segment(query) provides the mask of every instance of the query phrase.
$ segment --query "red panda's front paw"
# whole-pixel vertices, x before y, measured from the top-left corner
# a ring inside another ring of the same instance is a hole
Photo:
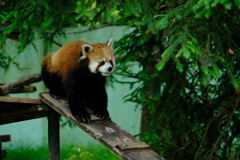
[[[86,113],[82,114],[74,114],[73,112],[73,115],[76,119],[77,121],[85,123],[89,123],[90,122],[90,118],[91,118],[90,114]]]
[[[55,99],[61,99],[63,97],[60,95],[52,94],[50,91],[50,96]]]
[[[109,112],[106,110],[102,111],[99,111],[95,112],[95,115],[100,118],[104,119],[108,119],[109,117]]]

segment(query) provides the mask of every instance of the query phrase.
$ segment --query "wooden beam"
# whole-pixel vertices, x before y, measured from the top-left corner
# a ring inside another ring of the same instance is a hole
[[[42,104],[42,103],[40,99],[32,98],[26,98],[12,97],[6,97],[0,96],[0,103],[2,102],[13,103],[17,103],[32,104]]]
[[[47,116],[51,108],[50,109],[47,105],[43,104],[42,103],[40,99],[32,98],[28,98],[8,97],[4,97],[0,96],[0,124],[4,124],[22,121],[32,119],[39,118]]]
[[[60,114],[55,111],[54,111],[50,113],[48,117],[48,152],[49,150],[48,160],[59,160],[60,158],[60,145],[59,126],[59,122]]]
[[[0,135],[0,142],[10,142],[11,140],[11,135],[10,134],[6,134],[4,135]]]
[[[17,89],[11,91],[11,94],[18,93],[32,93],[38,90],[37,89],[35,86],[26,85],[28,86],[22,86],[21,88],[17,88]]]
[[[150,146],[143,142],[139,142],[137,143],[126,143],[118,144],[117,147],[120,151],[124,151],[125,153],[125,151],[136,150],[146,149],[150,149]]]
[[[140,150],[135,145],[134,150],[126,150],[125,152],[120,150],[117,146],[121,145],[122,144],[127,144],[130,146],[134,146],[134,144],[141,144],[142,146],[142,142],[141,142],[119,126],[110,120],[106,120],[100,119],[93,121],[89,121],[91,122],[87,124],[78,122],[72,114],[65,101],[61,100],[54,99],[48,94],[50,93],[40,93],[39,98],[44,102],[66,118],[84,131],[119,157],[123,159],[130,160],[163,160],[165,159],[148,147],[146,149],[141,147],[140,146]],[[97,116],[91,115],[92,119],[93,118]],[[143,145],[146,147],[147,143],[146,145]]]
[[[44,104],[39,105],[23,106],[17,109],[15,108],[12,110],[0,111],[0,125],[5,124],[22,121],[32,119],[38,118],[45,117],[48,115],[49,111],[50,111],[48,106]]]
[[[21,77],[8,83],[1,86],[0,87],[0,94],[1,96],[11,93],[16,93],[18,91],[23,89],[25,87],[23,86],[28,86],[32,83],[38,82],[42,80],[41,77],[40,73],[36,73],[38,74],[33,74],[26,76]]]

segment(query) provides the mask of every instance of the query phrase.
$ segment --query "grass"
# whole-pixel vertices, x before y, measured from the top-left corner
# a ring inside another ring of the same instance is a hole
[[[121,160],[111,152],[102,146],[100,145],[94,145],[90,146],[90,145],[87,147],[77,147],[75,146],[61,147],[60,154],[60,159],[63,160]],[[47,160],[48,158],[48,148],[44,147],[39,147],[35,149],[30,146],[23,146],[12,149],[9,149],[5,148],[8,154],[7,158],[3,160]]]

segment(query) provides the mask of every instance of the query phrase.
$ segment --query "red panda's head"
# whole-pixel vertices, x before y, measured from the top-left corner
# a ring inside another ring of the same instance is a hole
[[[87,58],[88,60],[88,64],[89,70],[93,73],[101,73],[102,76],[109,76],[113,71],[115,67],[115,60],[113,54],[113,41],[111,38],[107,44],[98,43],[90,45],[88,44],[83,44],[82,47],[82,55],[79,60],[79,62]]]

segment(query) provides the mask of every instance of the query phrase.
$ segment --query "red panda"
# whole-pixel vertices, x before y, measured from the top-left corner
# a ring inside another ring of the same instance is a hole
[[[112,39],[106,44],[101,43],[91,44],[91,45],[83,41],[72,41],[67,43],[63,46],[56,52],[52,54],[46,56],[43,60],[41,66],[41,74],[43,81],[45,85],[49,90],[50,96],[56,99],[66,98],[73,116],[80,122],[90,122],[90,115],[87,111],[87,107],[91,109],[96,116],[105,119],[109,118],[109,114],[107,108],[107,94],[105,88],[106,80],[106,76],[109,76],[113,71],[115,67],[115,60],[113,54],[113,40]]]

